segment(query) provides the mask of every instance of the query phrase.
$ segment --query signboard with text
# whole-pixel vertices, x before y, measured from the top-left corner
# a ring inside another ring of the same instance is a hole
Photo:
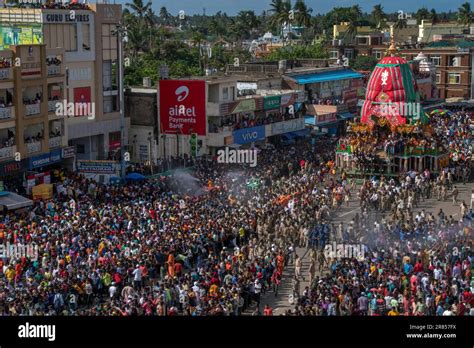
[[[159,80],[159,89],[160,125],[161,133],[176,133],[185,135],[189,135],[192,133],[196,133],[201,136],[206,136],[206,88],[205,81],[193,80]]]
[[[301,118],[297,119],[291,120],[275,123],[272,124],[272,136],[286,133],[296,131],[303,130],[305,127],[305,123],[304,118]]]
[[[234,131],[233,133],[234,143],[239,144],[245,144],[257,141],[264,140],[265,138],[265,126],[259,126],[257,127],[247,128]]]
[[[112,174],[116,173],[117,163],[116,161],[110,161],[90,160],[77,160],[77,172],[87,173],[108,174]]]
[[[281,96],[270,96],[264,98],[264,110],[279,109],[280,107],[281,100]]]

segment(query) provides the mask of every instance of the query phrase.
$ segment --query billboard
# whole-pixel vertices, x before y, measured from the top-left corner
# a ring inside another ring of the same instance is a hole
[[[159,85],[159,92],[160,124],[161,133],[175,133],[187,135],[194,133],[202,136],[206,136],[206,88],[204,81],[178,80],[160,80]]]
[[[233,132],[234,143],[242,145],[245,144],[257,141],[264,140],[265,140],[265,126],[258,126],[256,127],[248,128],[237,130]]]
[[[0,50],[8,49],[11,45],[43,44],[43,37],[42,28],[40,24],[36,25],[23,25],[1,26],[0,29]]]
[[[77,160],[77,171],[83,173],[109,174],[114,174],[117,170],[117,166],[118,162],[114,161],[87,160]]]

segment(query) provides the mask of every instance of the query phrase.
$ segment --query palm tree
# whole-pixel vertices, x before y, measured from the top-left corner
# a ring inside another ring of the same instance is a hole
[[[171,17],[171,16],[166,7],[164,6],[160,8],[159,15],[160,21],[161,19],[162,24],[167,25],[169,25],[169,20]]]
[[[306,28],[310,27],[311,21],[311,14],[313,10],[310,7],[309,9],[304,1],[305,0],[296,0],[296,2],[293,8],[295,13],[295,19],[298,26],[303,26]]]
[[[379,4],[374,6],[371,14],[377,28],[380,28],[381,26],[382,21],[386,18],[386,14],[384,13],[383,8],[381,4]]]
[[[423,19],[427,19],[430,17],[430,13],[426,7],[423,7],[416,12],[415,17],[417,19],[417,23],[420,24]]]
[[[271,8],[270,12],[274,13],[273,14],[269,21],[270,27],[277,28],[279,33],[283,36],[283,27],[285,23],[288,23],[290,18],[291,4],[290,0],[272,0],[272,3],[270,4]]]
[[[466,26],[470,26],[470,25],[473,21],[473,13],[471,10],[471,6],[469,2],[466,2],[461,5],[458,10],[458,23]]]
[[[431,9],[430,14],[430,18],[433,24],[435,24],[439,21],[439,17],[435,9],[433,9],[435,8]]]
[[[132,3],[127,3],[126,6],[130,8],[140,19],[143,19],[150,8],[151,8],[152,4],[150,0],[146,5],[144,5],[143,0],[133,0]]]
[[[397,29],[402,29],[407,27],[407,20],[403,18],[398,18],[394,25],[394,28]]]

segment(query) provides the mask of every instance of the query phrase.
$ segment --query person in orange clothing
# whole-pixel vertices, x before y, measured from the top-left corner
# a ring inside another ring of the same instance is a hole
[[[168,267],[168,275],[172,278],[176,277],[175,276],[175,263],[173,254],[170,253],[168,257],[167,263]]]
[[[273,316],[273,312],[271,307],[267,304],[264,309],[263,314],[265,316]]]
[[[283,274],[284,260],[283,254],[279,253],[276,258],[277,262],[277,270],[281,273],[279,274]]]

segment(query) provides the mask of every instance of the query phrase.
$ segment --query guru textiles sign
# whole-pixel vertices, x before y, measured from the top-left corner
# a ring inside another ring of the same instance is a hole
[[[238,130],[233,132],[234,143],[239,144],[245,144],[257,141],[264,140],[265,138],[265,126],[257,126],[259,127],[255,127],[243,129]]]
[[[206,86],[204,81],[172,80],[161,80],[159,83],[159,95],[160,125],[161,133],[174,133],[188,135],[195,133],[202,136],[206,136]]]

